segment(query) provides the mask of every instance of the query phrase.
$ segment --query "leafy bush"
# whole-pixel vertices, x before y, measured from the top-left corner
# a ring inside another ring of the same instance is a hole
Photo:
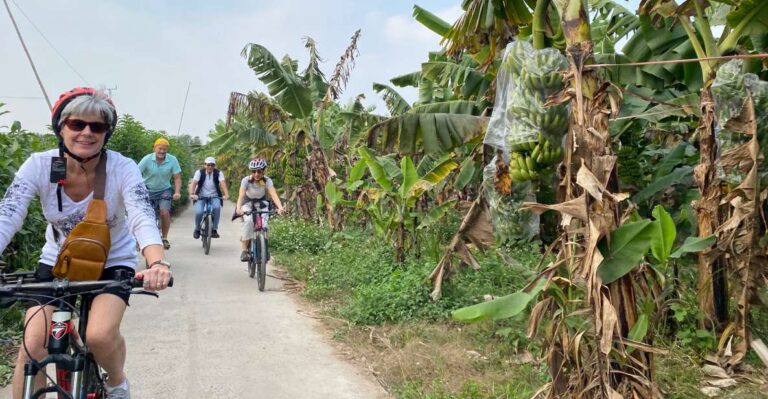
[[[435,303],[428,297],[432,288],[428,278],[435,265],[431,260],[407,259],[402,265],[395,262],[394,251],[388,243],[374,238],[368,231],[349,231],[330,236],[322,227],[296,219],[278,218],[271,224],[270,245],[276,258],[294,277],[307,283],[305,296],[313,300],[331,300],[339,305],[334,311],[355,324],[378,324],[418,320],[436,320],[446,318],[451,310],[481,301],[486,294],[505,295],[522,287],[531,275],[532,265],[539,259],[538,250],[535,246],[501,250],[478,256],[481,270],[463,268],[443,286],[443,298]]]
[[[305,252],[311,254],[318,254],[328,245],[330,236],[328,232],[322,227],[318,225],[305,222],[299,219],[288,216],[281,216],[270,221],[270,250],[274,253],[286,253]]]
[[[431,288],[425,278],[435,266],[427,263],[407,263],[397,267],[393,267],[392,271],[378,282],[360,286],[354,292],[347,305],[340,310],[341,315],[353,323],[360,325],[366,325],[417,320],[433,320],[445,318],[449,310],[444,307],[444,303],[431,301],[429,295]]]
[[[0,131],[0,153],[4,155],[0,162],[0,192],[4,193],[12,181],[16,172],[21,165],[32,153],[54,148],[56,142],[52,135],[42,136],[23,130],[19,124],[15,123],[9,131],[4,132]],[[3,255],[8,264],[7,272],[21,269],[28,270],[36,267],[40,251],[44,243],[44,234],[46,226],[39,200],[35,199],[30,205],[27,216],[22,227],[5,250]]]

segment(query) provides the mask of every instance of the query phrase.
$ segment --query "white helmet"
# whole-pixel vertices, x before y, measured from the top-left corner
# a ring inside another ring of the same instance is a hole
[[[262,169],[262,170],[266,168],[267,166],[267,162],[262,158],[258,157],[253,159],[249,162],[249,169],[251,170]]]
[[[216,164],[215,158],[213,157],[206,157],[204,161],[205,164]]]

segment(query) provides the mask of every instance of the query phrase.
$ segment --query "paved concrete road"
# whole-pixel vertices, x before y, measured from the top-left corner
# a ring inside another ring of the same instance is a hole
[[[259,293],[256,280],[248,277],[246,264],[239,262],[239,222],[230,223],[232,205],[228,203],[222,211],[222,219],[219,230],[222,238],[214,240],[209,256],[204,255],[200,240],[192,240],[194,210],[190,208],[174,220],[170,236],[172,247],[167,253],[174,270],[175,286],[160,293],[160,298],[133,296],[122,326],[128,347],[127,371],[134,399],[235,398],[295,399],[300,398],[384,398],[388,397],[378,384],[369,376],[341,360],[327,343],[316,321],[301,315],[295,302],[281,290],[281,281],[268,277],[266,290]],[[0,391],[0,398],[11,398],[7,388]]]

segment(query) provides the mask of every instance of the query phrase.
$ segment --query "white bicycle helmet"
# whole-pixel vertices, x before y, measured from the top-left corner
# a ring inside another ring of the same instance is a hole
[[[205,164],[216,164],[215,158],[213,157],[206,157],[204,161]]]
[[[267,165],[267,161],[262,158],[258,157],[251,160],[248,165],[250,170],[265,169],[266,169]]]

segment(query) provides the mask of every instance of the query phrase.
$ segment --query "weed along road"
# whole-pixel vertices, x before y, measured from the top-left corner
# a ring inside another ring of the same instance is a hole
[[[167,253],[173,267],[175,286],[159,293],[159,299],[147,296],[132,296],[121,328],[127,342],[128,352],[126,371],[131,385],[132,397],[136,399],[221,398],[255,398],[286,399],[305,398],[364,399],[388,397],[374,379],[342,360],[326,342],[326,337],[315,320],[301,315],[294,300],[281,290],[281,281],[268,276],[266,290],[259,293],[256,280],[248,277],[246,264],[239,261],[239,222],[229,222],[233,204],[227,203],[223,209],[219,231],[221,238],[213,240],[210,256],[204,255],[201,241],[192,239],[194,211],[191,207],[174,219],[169,236],[172,247]],[[10,398],[10,386],[0,391],[0,398]]]

